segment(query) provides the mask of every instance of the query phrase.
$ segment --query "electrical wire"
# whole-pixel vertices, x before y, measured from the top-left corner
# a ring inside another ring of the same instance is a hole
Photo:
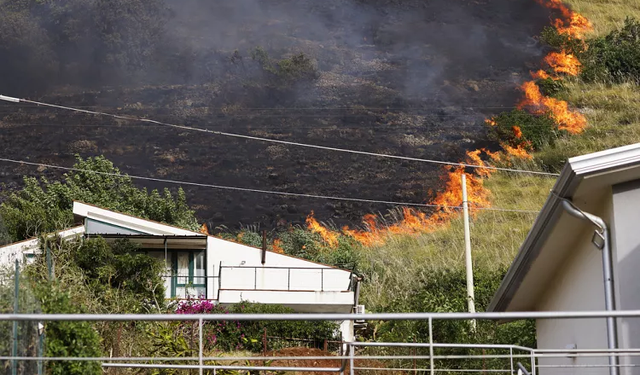
[[[341,197],[299,193],[275,191],[220,185],[209,184],[159,178],[95,171],[71,167],[67,167],[56,165],[3,158],[0,158],[0,162],[4,162],[32,166],[43,167],[68,171],[91,173],[102,175],[117,177],[125,177],[133,179],[174,184],[235,191],[255,193],[286,196],[353,202],[383,204],[397,206],[432,208],[459,209],[464,208],[461,206],[450,206],[431,204],[390,201],[356,198]],[[473,207],[472,209],[507,212],[526,213],[537,214],[538,211],[484,207]]]
[[[136,121],[170,127],[183,130],[194,131],[235,138],[266,142],[282,144],[323,150],[386,158],[444,165],[501,171],[507,172],[522,173],[551,176],[560,176],[557,174],[546,172],[478,165],[457,162],[451,162],[394,155],[347,149],[325,146],[268,138],[226,132],[193,127],[168,123],[155,120],[124,115],[120,115],[97,111],[87,110],[53,104],[23,99],[16,98],[0,95],[0,100],[16,103],[27,103],[54,108],[101,116],[105,116],[128,121]]]

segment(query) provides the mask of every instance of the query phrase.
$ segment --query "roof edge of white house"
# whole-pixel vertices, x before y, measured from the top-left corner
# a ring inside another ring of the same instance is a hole
[[[20,241],[0,246],[0,252],[9,249],[13,247],[19,247],[23,251],[28,251],[36,249],[40,246],[39,237],[32,237],[34,238],[27,239]],[[61,237],[62,239],[66,239],[70,237],[80,235],[84,233],[84,226],[81,225],[49,233],[45,235],[46,237],[57,236]]]
[[[94,219],[111,224],[122,226],[148,234],[155,235],[172,235],[201,236],[206,237],[206,234],[188,230],[166,224],[161,223],[127,214],[121,213],[106,209],[93,205],[77,201],[73,201],[73,214],[82,217],[90,219]]]
[[[596,175],[604,175],[633,166],[640,165],[640,143],[575,157],[568,160],[563,169],[533,225],[488,307],[486,311],[506,311],[510,303],[528,272],[533,262],[538,256],[553,227],[560,217],[563,211],[559,197],[570,198],[574,193],[584,178]]]
[[[180,235],[209,237],[215,241],[229,242],[259,251],[263,249],[256,247],[238,243],[202,233],[192,231],[142,218],[127,214],[120,213],[93,205],[77,201],[73,202],[73,214],[81,217],[99,220],[107,223],[121,226],[154,235]],[[330,265],[286,254],[278,254],[289,258],[302,260],[311,263],[324,267],[349,272],[351,271]],[[273,251],[268,250],[266,251],[274,253]]]

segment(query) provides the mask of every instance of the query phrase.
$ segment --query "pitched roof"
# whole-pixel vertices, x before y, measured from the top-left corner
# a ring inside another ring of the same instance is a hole
[[[640,179],[640,143],[568,159],[544,205],[489,306],[487,311],[519,311],[534,310],[536,299],[545,287],[545,283],[555,272],[560,262],[568,253],[575,238],[572,234],[580,235],[580,230],[589,225],[572,217],[564,211],[560,197],[572,199],[576,205],[587,208],[602,199],[613,185]]]

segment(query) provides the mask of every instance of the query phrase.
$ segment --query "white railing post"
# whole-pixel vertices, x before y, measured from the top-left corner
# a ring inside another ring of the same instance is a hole
[[[351,344],[353,343],[349,343],[349,348],[350,366],[350,375],[354,375],[355,372],[354,367],[354,357],[355,347]]]
[[[531,353],[531,373],[532,375],[536,375],[535,357],[535,353],[533,350]]]
[[[428,319],[429,335],[429,347],[430,355],[429,353],[430,361],[430,375],[434,375],[435,371],[434,366],[434,360],[433,339],[433,324],[431,315]]]
[[[203,318],[200,318],[199,321],[199,375],[203,375],[203,323]]]
[[[513,352],[513,347],[510,347],[510,373],[513,375],[514,371],[514,367]]]

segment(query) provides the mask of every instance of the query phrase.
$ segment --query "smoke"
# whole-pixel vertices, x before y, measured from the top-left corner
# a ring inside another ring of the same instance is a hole
[[[90,105],[190,125],[274,137],[286,137],[304,142],[443,160],[463,160],[465,152],[485,145],[482,120],[514,105],[521,94],[517,88],[539,64],[545,52],[533,39],[549,22],[549,10],[531,0],[66,0],[41,2],[0,0],[0,93],[45,98],[68,105]],[[62,136],[49,127],[27,133],[10,127],[0,133],[5,151],[20,157],[38,143],[40,148],[29,157],[58,155],[71,161],[74,152],[104,154],[130,172],[192,181],[321,194],[425,202],[440,184],[438,166],[380,161],[276,146],[186,135],[167,130],[139,133],[135,129],[117,128],[79,128]],[[385,206],[320,203],[316,201],[194,190],[189,197],[204,218],[214,218],[215,224],[235,225],[239,222],[300,222],[313,209],[319,219],[334,218],[359,222],[363,214],[389,208]],[[39,117],[16,113],[2,121],[30,125],[60,123],[120,125],[57,113]]]
[[[464,1],[382,1],[337,0],[313,1],[274,0],[266,2],[257,0],[224,1],[220,0],[71,0],[30,4],[16,0],[2,2],[0,47],[3,53],[1,85],[7,92],[43,91],[53,86],[72,85],[81,88],[150,84],[198,84],[224,81],[230,75],[243,74],[245,78],[257,74],[253,66],[240,68],[232,62],[233,53],[246,59],[254,48],[261,47],[277,59],[295,52],[303,52],[316,61],[321,71],[338,71],[357,76],[365,76],[391,70],[384,82],[406,99],[418,99],[433,95],[448,96],[440,88],[445,82],[467,76],[493,77],[525,60],[531,61],[541,56],[539,47],[527,48],[523,41],[538,31],[534,26],[546,22],[547,12],[532,1],[497,1],[468,3]],[[511,25],[524,17],[523,26],[505,28],[502,23]]]

